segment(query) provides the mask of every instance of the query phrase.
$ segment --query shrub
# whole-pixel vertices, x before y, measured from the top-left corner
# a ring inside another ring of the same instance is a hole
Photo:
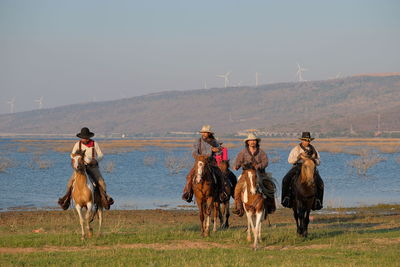
[[[362,175],[365,176],[368,170],[369,169],[380,162],[386,160],[385,158],[372,151],[362,150],[359,155],[361,155],[359,157],[355,159],[348,162],[348,165],[355,169],[356,169],[358,175]]]

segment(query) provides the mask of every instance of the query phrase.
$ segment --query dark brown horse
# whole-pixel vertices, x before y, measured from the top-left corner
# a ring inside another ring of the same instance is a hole
[[[216,200],[218,203],[219,216],[221,227],[221,228],[225,229],[229,228],[229,219],[230,215],[229,204],[230,196],[232,196],[233,198],[234,192],[234,187],[236,184],[236,177],[229,169],[229,160],[222,160],[219,165],[219,169],[221,170],[222,176],[222,181],[224,188],[225,186],[225,191],[229,197],[223,202],[220,201],[219,198]]]
[[[295,179],[293,188],[292,192],[294,197],[293,200],[293,205],[294,217],[296,221],[297,227],[297,233],[303,237],[307,237],[308,233],[309,216],[310,212],[315,200],[316,186],[314,181],[314,177],[315,165],[314,161],[305,155],[301,155],[303,162],[301,166],[301,171],[299,176]]]
[[[213,231],[217,231],[216,227],[218,211],[218,203],[214,201],[217,199],[217,183],[214,176],[212,172],[212,168],[209,162],[209,156],[204,156],[203,155],[195,157],[193,184],[193,189],[196,200],[199,210],[199,214],[201,225],[201,232],[204,237],[209,236],[210,218],[212,209],[214,209],[214,227]]]

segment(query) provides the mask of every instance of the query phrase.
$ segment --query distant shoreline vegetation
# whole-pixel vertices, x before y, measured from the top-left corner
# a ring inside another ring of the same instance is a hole
[[[358,155],[362,154],[366,148],[385,154],[391,154],[400,152],[400,138],[319,138],[312,142],[320,152],[339,153],[344,153]],[[124,153],[136,150],[147,150],[148,147],[158,147],[167,149],[180,147],[188,149],[192,148],[193,138],[178,138],[158,139],[97,139],[101,144],[102,150],[106,153]],[[51,148],[53,150],[57,152],[70,152],[76,139],[8,139],[9,143],[14,143],[18,148],[14,150],[21,152],[29,152]],[[262,139],[261,145],[265,150],[282,149],[289,149],[298,143],[297,138],[270,138],[266,137]],[[223,146],[230,148],[243,147],[242,138],[220,138],[224,142]]]

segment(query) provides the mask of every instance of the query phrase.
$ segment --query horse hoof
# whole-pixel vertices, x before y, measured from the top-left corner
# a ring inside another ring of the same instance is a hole
[[[85,237],[83,236],[81,236],[81,240],[84,241],[85,239]]]

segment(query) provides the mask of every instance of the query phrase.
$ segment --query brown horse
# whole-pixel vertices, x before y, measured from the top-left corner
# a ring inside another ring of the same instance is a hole
[[[294,196],[293,201],[293,205],[294,217],[296,221],[297,227],[297,233],[303,237],[307,237],[308,231],[309,217],[310,211],[313,205],[315,200],[316,186],[314,181],[314,177],[315,165],[314,161],[305,155],[301,154],[301,159],[303,159],[303,162],[301,166],[301,171],[299,177],[295,179],[292,194]]]
[[[85,239],[85,235],[84,224],[86,224],[87,234],[88,238],[92,237],[92,229],[89,224],[92,222],[95,215],[97,214],[99,219],[99,228],[98,230],[100,235],[102,223],[102,214],[103,208],[101,205],[100,196],[94,194],[93,186],[87,177],[83,158],[85,154],[81,151],[79,151],[72,155],[72,166],[74,170],[73,177],[74,175],[74,182],[73,186],[72,195],[79,218],[82,232],[81,239]],[[84,218],[82,210],[86,208],[85,218]],[[95,208],[95,202],[98,205]]]
[[[250,243],[251,239],[251,232],[253,233],[254,241],[253,248],[257,250],[258,242],[259,240],[261,243],[261,227],[262,221],[265,215],[264,200],[261,194],[257,192],[257,174],[255,169],[247,167],[243,171],[240,179],[245,179],[245,184],[244,192],[241,194],[241,198],[247,218],[248,223],[247,234],[247,239]]]
[[[201,232],[204,237],[209,236],[209,231],[211,211],[213,208],[214,212],[214,226],[213,231],[217,231],[216,227],[218,211],[218,203],[214,201],[217,199],[217,183],[213,174],[211,168],[209,161],[209,156],[200,155],[195,158],[193,184],[193,189],[196,200],[199,210],[199,214],[201,225]]]
[[[229,160],[222,160],[219,165],[219,169],[220,169],[222,174],[224,187],[226,192],[229,197],[223,202],[220,201],[218,197],[217,201],[218,203],[219,216],[221,227],[221,228],[225,229],[229,228],[229,219],[230,215],[229,204],[230,196],[234,197],[234,188],[235,184],[232,184],[232,182],[233,178],[236,182],[236,177],[229,169]]]

